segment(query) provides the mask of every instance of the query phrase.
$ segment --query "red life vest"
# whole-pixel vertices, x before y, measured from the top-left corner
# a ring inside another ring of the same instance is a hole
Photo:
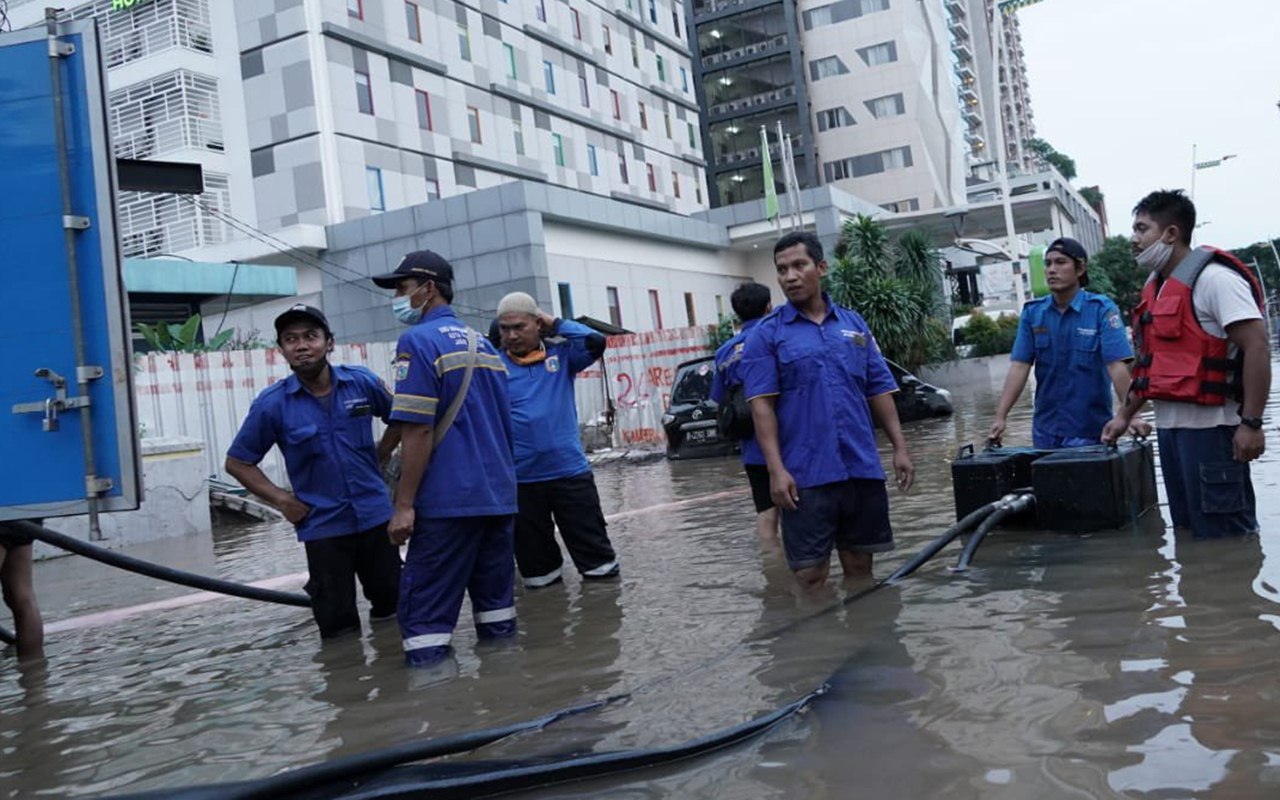
[[[1142,290],[1140,303],[1133,311],[1132,324],[1138,356],[1133,371],[1132,391],[1139,398],[1185,402],[1209,406],[1222,406],[1229,398],[1238,400],[1242,397],[1241,358],[1228,358],[1229,340],[1205,332],[1196,317],[1193,301],[1193,289],[1205,267],[1214,262],[1226,266],[1245,278],[1261,311],[1263,294],[1255,275],[1230,253],[1214,248],[1203,246],[1193,250],[1178,264],[1159,288],[1155,274],[1150,277]]]

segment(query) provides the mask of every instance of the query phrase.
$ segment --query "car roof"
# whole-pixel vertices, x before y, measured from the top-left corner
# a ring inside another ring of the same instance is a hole
[[[693,359],[692,359],[679,363],[676,368],[678,370],[682,369],[688,366],[694,365],[708,361],[714,360],[714,355],[707,355]]]

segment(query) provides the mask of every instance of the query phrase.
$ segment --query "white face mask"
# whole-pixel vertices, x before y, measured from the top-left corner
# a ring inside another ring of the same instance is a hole
[[[423,308],[415,308],[412,304],[412,298],[423,287],[421,285],[409,294],[393,298],[391,309],[393,314],[400,323],[407,325],[413,325],[420,321],[423,314]]]
[[[1136,255],[1135,260],[1139,266],[1149,271],[1158,271],[1167,265],[1173,254],[1173,245],[1167,243],[1162,240],[1158,240]]]

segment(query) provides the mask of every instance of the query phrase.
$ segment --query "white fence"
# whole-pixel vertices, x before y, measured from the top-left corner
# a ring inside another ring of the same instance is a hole
[[[190,354],[155,353],[136,356],[135,385],[141,437],[186,436],[205,441],[209,475],[230,482],[222,467],[226,453],[255,397],[266,387],[291,374],[282,353],[273,349]],[[590,424],[602,417],[611,399],[615,411],[612,443],[616,448],[665,443],[660,419],[668,402],[676,366],[682,361],[709,353],[709,330],[697,327],[611,337],[602,368],[599,363],[579,375],[575,393],[580,422]],[[395,343],[337,345],[331,363],[365,365],[391,384],[390,367],[395,354]],[[272,480],[287,486],[283,458],[274,449],[260,465]]]

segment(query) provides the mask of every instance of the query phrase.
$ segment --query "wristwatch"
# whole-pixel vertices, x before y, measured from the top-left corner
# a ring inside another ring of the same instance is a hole
[[[1263,426],[1263,419],[1260,417],[1246,417],[1242,416],[1239,423],[1254,430],[1260,430]]]

